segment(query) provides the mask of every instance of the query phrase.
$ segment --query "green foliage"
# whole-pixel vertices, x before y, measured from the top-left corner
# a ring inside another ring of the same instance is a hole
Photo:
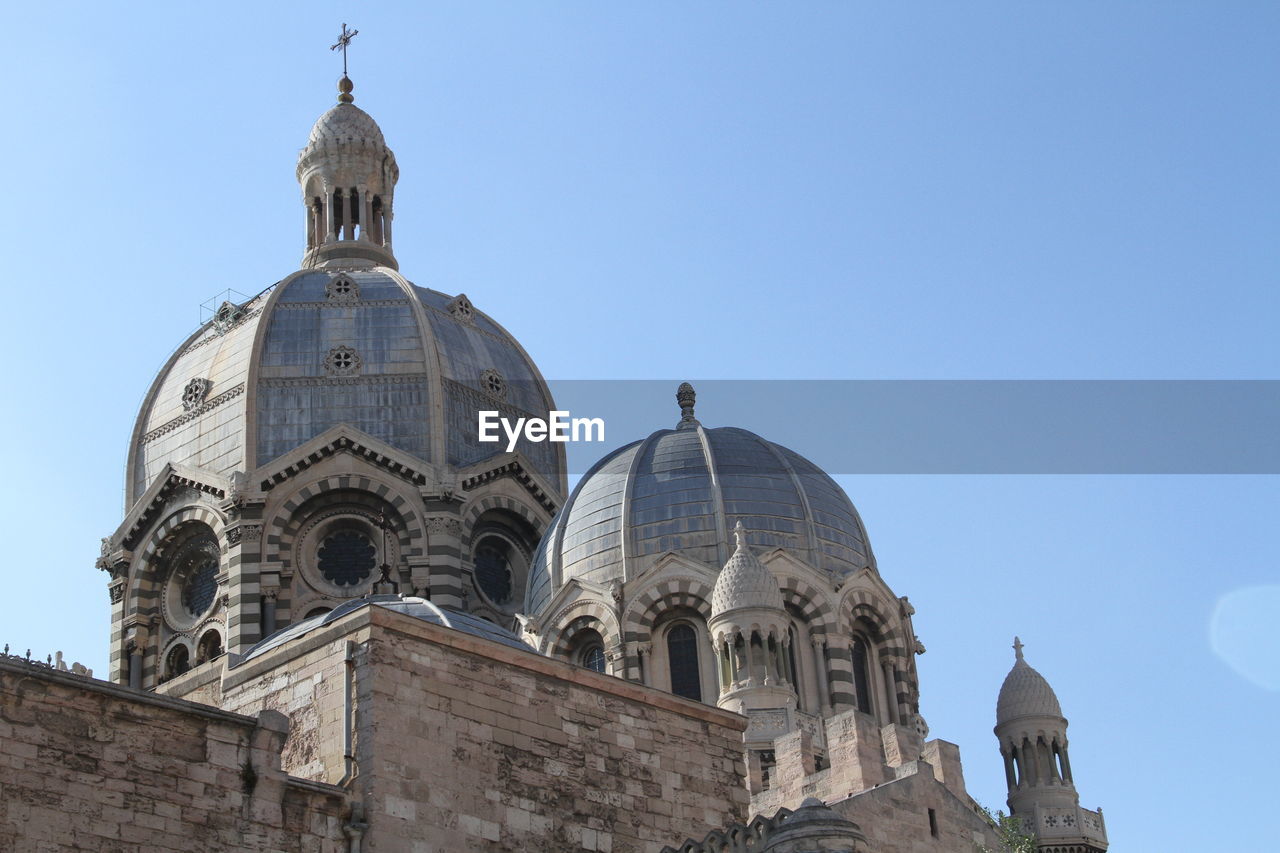
[[[1023,828],[1023,823],[1020,818],[1005,814],[1002,810],[992,811],[982,805],[982,810],[999,839],[999,847],[994,850],[984,845],[978,845],[978,853],[1036,853],[1037,847],[1035,836],[1026,832]]]

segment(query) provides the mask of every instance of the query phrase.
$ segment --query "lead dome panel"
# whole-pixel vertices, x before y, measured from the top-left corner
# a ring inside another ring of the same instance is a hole
[[[605,458],[585,476],[558,516],[531,569],[527,610],[536,616],[545,607],[559,585],[576,578],[598,584],[629,579],[663,553],[672,552],[718,570],[730,557],[729,532],[741,520],[749,544],[760,552],[785,547],[818,568],[846,575],[873,563],[863,524],[848,497],[830,477],[808,460],[749,431],[731,427],[698,427],[662,430]]]

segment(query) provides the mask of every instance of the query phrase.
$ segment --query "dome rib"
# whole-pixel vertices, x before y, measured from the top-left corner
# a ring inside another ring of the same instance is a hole
[[[710,478],[713,498],[715,505],[714,512],[718,549],[718,563],[723,564],[726,560],[725,550],[728,538],[727,519],[723,491],[718,472],[714,450],[712,449],[707,431],[699,422],[695,428],[703,452]]]

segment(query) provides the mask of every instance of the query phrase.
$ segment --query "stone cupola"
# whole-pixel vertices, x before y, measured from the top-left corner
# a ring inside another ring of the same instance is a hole
[[[395,158],[374,118],[353,104],[353,82],[345,75],[339,82],[338,103],[322,115],[313,125],[307,145],[300,152],[296,173],[306,210],[306,251],[302,264],[304,268],[376,264],[398,269],[392,250],[393,193],[399,174]]]
[[[1063,845],[1062,849],[1078,850],[1082,853],[1105,850],[1107,846],[1105,828],[1100,811],[1095,812],[1080,808],[1068,751],[1067,722],[1055,692],[1044,677],[1026,662],[1021,641],[1014,637],[1015,663],[1003,682],[997,701],[997,719],[994,731],[999,741],[1005,769],[1010,813],[1022,819],[1025,830],[1036,835],[1040,844]]]

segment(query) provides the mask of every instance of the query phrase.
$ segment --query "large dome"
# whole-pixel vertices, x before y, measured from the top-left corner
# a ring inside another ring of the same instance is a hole
[[[718,570],[731,556],[730,534],[738,520],[746,527],[748,543],[758,550],[785,548],[812,565],[842,575],[875,564],[863,524],[845,492],[817,466],[800,455],[744,429],[730,427],[706,428],[691,420],[672,430],[660,430],[605,457],[582,479],[543,540],[531,571],[525,612],[538,615],[558,587],[574,577],[599,584],[632,579],[655,558],[670,551]]]
[[[300,271],[242,305],[229,304],[178,349],[158,376],[139,413],[131,448],[125,505],[132,505],[168,463],[202,469],[225,477],[268,464],[338,424],[347,424],[425,462],[463,467],[500,452],[506,447],[478,443],[475,425],[479,408],[544,414],[555,406],[535,365],[507,332],[466,300],[416,286],[389,268],[368,266]],[[564,468],[559,445],[523,443],[519,448],[551,485],[561,488]]]

